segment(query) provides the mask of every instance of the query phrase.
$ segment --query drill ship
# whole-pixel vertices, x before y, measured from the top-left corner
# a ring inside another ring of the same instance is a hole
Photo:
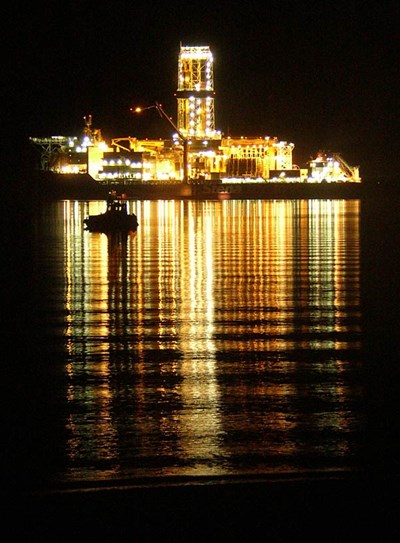
[[[31,137],[30,141],[39,152],[39,171],[51,173],[54,184],[65,176],[74,179],[75,189],[79,183],[92,187],[94,197],[103,190],[119,190],[133,197],[211,197],[261,197],[274,194],[279,188],[283,195],[293,193],[307,194],[310,190],[329,185],[331,193],[334,186],[340,185],[342,193],[346,185],[348,194],[355,193],[361,182],[358,166],[351,166],[337,153],[328,153],[320,151],[303,169],[293,163],[293,143],[269,136],[253,137],[225,137],[215,126],[215,98],[213,68],[213,54],[208,46],[181,46],[178,59],[177,114],[176,124],[158,101],[146,107],[131,107],[131,114],[145,114],[145,110],[154,108],[171,127],[171,138],[139,139],[135,137],[116,137],[107,142],[103,139],[100,129],[92,128],[92,115],[84,116],[84,128],[79,136],[55,136],[44,138]]]

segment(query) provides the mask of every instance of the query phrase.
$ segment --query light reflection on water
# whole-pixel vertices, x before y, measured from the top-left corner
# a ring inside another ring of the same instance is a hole
[[[344,469],[358,467],[362,428],[362,397],[360,341],[360,202],[356,200],[222,201],[129,201],[129,207],[138,217],[138,232],[122,238],[84,231],[83,218],[102,209],[102,202],[58,202],[47,206],[38,235],[50,227],[52,234],[38,253],[38,268],[49,267],[44,322],[64,322],[51,334],[62,337],[65,360],[66,394],[61,398],[65,411],[64,462],[56,476],[63,481],[169,475],[216,475],[314,469]]]

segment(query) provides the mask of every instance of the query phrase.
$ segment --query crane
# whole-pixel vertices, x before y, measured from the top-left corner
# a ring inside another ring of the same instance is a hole
[[[171,125],[178,135],[182,142],[183,150],[183,181],[187,184],[189,180],[188,169],[188,147],[189,143],[188,139],[178,128],[167,113],[159,102],[155,102],[154,104],[143,108],[139,107],[133,108],[130,109],[136,113],[140,113],[145,110],[155,108],[162,117]]]

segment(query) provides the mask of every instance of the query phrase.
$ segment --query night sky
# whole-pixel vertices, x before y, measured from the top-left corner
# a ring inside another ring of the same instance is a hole
[[[78,135],[83,127],[83,115],[93,114],[93,127],[101,129],[105,138],[128,136],[147,137],[170,137],[170,126],[152,110],[144,116],[132,116],[129,107],[161,102],[171,116],[176,120],[177,63],[180,45],[209,45],[214,55],[215,112],[216,128],[231,136],[272,136],[294,143],[293,161],[301,167],[320,149],[339,152],[350,164],[359,165],[362,178],[397,177],[399,154],[399,9],[396,1],[375,2],[253,1],[241,2],[143,2],[121,1],[103,2],[66,0],[62,2],[15,2],[3,12],[3,90],[6,94],[3,104],[3,126],[6,130],[9,148],[22,149],[29,136]]]

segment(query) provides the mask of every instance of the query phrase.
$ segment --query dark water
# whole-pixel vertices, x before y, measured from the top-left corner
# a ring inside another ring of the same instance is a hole
[[[343,476],[363,473],[373,478],[397,476],[399,464],[398,389],[399,365],[398,336],[399,221],[396,201],[371,197],[365,200],[130,201],[129,205],[140,221],[137,233],[122,237],[84,232],[83,218],[104,208],[102,202],[63,201],[40,204],[29,216],[30,229],[18,234],[18,245],[10,254],[6,286],[4,327],[8,346],[3,353],[7,373],[5,399],[11,415],[6,430],[5,474],[9,484],[26,488],[65,488],[156,481],[164,483],[180,478],[222,480],[339,474]]]

